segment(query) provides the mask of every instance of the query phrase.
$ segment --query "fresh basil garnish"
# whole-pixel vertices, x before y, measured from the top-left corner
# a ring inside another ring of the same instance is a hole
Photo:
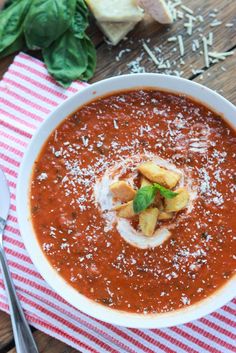
[[[172,199],[178,195],[178,193],[174,192],[171,190],[164,187],[157,183],[153,183],[155,184],[149,186],[145,186],[139,189],[137,192],[133,202],[133,208],[135,213],[138,213],[144,210],[152,204],[158,191],[159,191],[162,196],[168,199]]]
[[[169,199],[171,199],[177,196],[179,194],[175,192],[174,192],[171,190],[164,187],[157,183],[154,183],[153,186],[157,189],[155,190],[159,190],[161,195],[166,198]]]
[[[133,202],[133,208],[135,213],[138,213],[142,211],[148,207],[150,205],[151,205],[155,198],[157,191],[157,189],[153,186],[145,186],[141,188],[140,188],[136,194],[136,195]]]

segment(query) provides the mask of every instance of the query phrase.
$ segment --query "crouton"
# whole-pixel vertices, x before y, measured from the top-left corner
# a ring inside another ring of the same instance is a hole
[[[141,230],[145,236],[152,236],[154,232],[156,225],[158,217],[159,211],[157,208],[150,208],[141,212],[139,216],[139,223]]]
[[[163,186],[171,189],[174,188],[180,179],[180,175],[172,171],[170,171],[158,166],[152,162],[145,162],[138,166],[138,170],[139,170],[141,174],[151,181],[154,182],[158,183]]]
[[[146,186],[150,186],[153,184],[151,182],[144,177],[142,175],[141,180],[140,186],[141,188]]]
[[[158,216],[158,220],[167,220],[173,218],[173,213],[169,213],[162,211],[160,211]]]
[[[185,208],[187,205],[189,201],[189,194],[186,188],[180,188],[174,191],[179,194],[175,197],[171,199],[165,199],[165,211],[168,212],[177,212]]]
[[[127,202],[133,200],[136,194],[136,192],[127,182],[123,181],[118,181],[110,185],[110,190],[114,197],[115,198],[123,202]]]
[[[133,201],[130,201],[126,203],[115,207],[112,209],[115,211],[117,211],[117,216],[121,218],[128,218],[126,219],[132,218],[137,215],[134,213],[133,206]]]

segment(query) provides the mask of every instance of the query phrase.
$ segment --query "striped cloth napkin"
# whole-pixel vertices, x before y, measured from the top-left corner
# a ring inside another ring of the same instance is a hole
[[[31,261],[25,249],[18,227],[16,215],[16,202],[15,198],[18,170],[26,148],[32,136],[40,124],[58,104],[84,87],[84,83],[74,82],[70,88],[65,90],[58,86],[48,74],[42,62],[21,52],[15,59],[0,84],[0,166],[6,174],[10,186],[11,196],[11,207],[5,234],[5,249],[11,272],[24,310],[31,325],[44,332],[72,346],[82,352],[112,352],[145,353],[157,352],[180,353],[184,352],[193,353],[201,352],[222,353],[229,353],[236,352],[236,300],[229,303],[217,311],[201,319],[188,324],[170,328],[149,330],[131,329],[115,326],[93,319],[68,304],[49,287],[38,273]],[[0,309],[8,311],[5,293],[0,275]]]

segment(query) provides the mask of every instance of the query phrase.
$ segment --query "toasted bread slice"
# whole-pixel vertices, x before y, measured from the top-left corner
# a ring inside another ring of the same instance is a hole
[[[144,9],[150,16],[158,22],[164,24],[170,24],[173,22],[173,18],[171,12],[169,8],[164,0],[138,0],[138,5]]]
[[[121,40],[125,38],[125,37],[135,26],[137,22],[97,22],[98,26],[108,39],[111,43],[113,45],[117,45]]]
[[[132,23],[140,21],[143,17],[143,10],[138,7],[135,0],[86,0],[86,2],[96,19],[100,22],[132,22]]]

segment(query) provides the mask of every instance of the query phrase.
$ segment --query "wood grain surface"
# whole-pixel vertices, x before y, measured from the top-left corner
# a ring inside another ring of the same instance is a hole
[[[131,62],[144,53],[141,65],[145,67],[146,72],[155,72],[162,73],[163,71],[158,69],[143,49],[142,44],[144,41],[151,50],[155,47],[159,47],[161,51],[161,57],[167,59],[172,63],[175,61],[179,64],[180,54],[177,42],[167,42],[167,38],[178,35],[182,35],[185,49],[185,54],[183,57],[185,64],[178,67],[172,65],[173,68],[183,72],[182,77],[189,78],[193,77],[192,69],[206,69],[203,56],[199,53],[202,49],[201,33],[206,36],[211,32],[213,33],[213,45],[209,50],[214,51],[223,52],[231,50],[236,46],[236,11],[235,0],[210,0],[206,1],[200,0],[192,1],[189,0],[184,2],[193,10],[196,15],[201,15],[205,18],[203,23],[198,22],[194,27],[192,36],[188,35],[184,26],[185,20],[181,20],[177,22],[172,26],[161,26],[151,20],[145,22],[141,22],[131,34],[127,40],[114,47],[110,47],[105,43],[101,44],[98,50],[98,62],[97,71],[92,81],[94,82],[105,78],[120,74],[129,73],[130,71],[126,65]],[[192,39],[198,39],[201,47],[197,53],[192,51]],[[211,27],[211,23],[216,18],[223,22],[220,26]],[[122,58],[118,61],[116,59],[121,50],[131,50],[123,54]],[[224,27],[228,23],[234,23],[234,27]],[[209,17],[215,13],[216,17]],[[219,11],[214,13],[213,9]]]
[[[92,19],[89,34],[92,37],[97,49],[97,69],[94,77],[90,82],[95,82],[102,79],[113,76],[131,72],[130,63],[141,56],[140,65],[145,68],[145,72],[163,72],[163,70],[157,68],[143,47],[145,42],[158,59],[170,60],[172,70],[181,71],[181,76],[205,85],[216,91],[236,105],[235,75],[236,63],[236,0],[185,0],[184,4],[192,9],[195,16],[200,15],[204,17],[204,22],[197,22],[194,26],[193,33],[190,37],[186,32],[184,25],[187,19],[179,20],[171,26],[162,26],[153,21],[148,17],[135,28],[128,36],[127,40],[122,41],[118,46],[112,47],[103,41],[103,35],[96,26]],[[40,353],[76,353],[77,351],[37,330],[34,333],[39,349]],[[235,49],[235,54],[226,58],[225,60],[214,64],[207,68],[204,61],[204,57],[200,52],[202,49],[202,42],[201,35],[207,36],[211,31],[213,34],[213,46],[208,48],[210,51],[225,52],[231,51]],[[7,314],[0,311],[0,353],[11,353],[15,352],[10,320]],[[185,49],[185,53],[181,61],[178,42],[168,42],[168,37],[182,35]],[[13,60],[14,54],[1,60],[0,61],[0,79],[6,71]],[[199,39],[200,48],[196,53],[192,49],[192,45],[193,39]],[[216,19],[223,22],[218,26],[212,27],[212,22]],[[40,52],[30,52],[31,55],[41,58]],[[228,27],[224,25],[231,22],[234,26]],[[196,74],[194,70],[203,70],[203,72]]]
[[[9,346],[9,345],[13,339],[10,317],[5,313],[4,312],[0,312],[0,353],[4,347]]]

